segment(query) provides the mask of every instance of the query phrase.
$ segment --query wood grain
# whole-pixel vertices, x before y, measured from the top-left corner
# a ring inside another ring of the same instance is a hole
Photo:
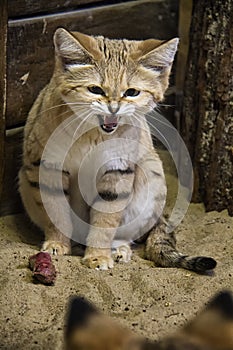
[[[7,119],[7,127],[17,126],[25,121],[29,110],[38,93],[41,89],[50,79],[53,69],[53,34],[56,28],[61,26],[71,30],[76,30],[94,35],[101,34],[113,38],[146,39],[144,38],[154,37],[162,39],[167,39],[177,35],[177,12],[178,0],[148,0],[146,1],[137,1],[111,6],[102,7],[89,10],[75,11],[61,14],[29,19],[13,21],[9,21],[8,48],[8,76],[7,89],[8,93],[7,97],[8,101],[6,117]]]
[[[51,12],[55,12],[64,11],[67,9],[75,8],[88,5],[96,5],[99,3],[103,2],[103,0],[70,0],[66,1],[62,0],[36,0],[38,1],[32,0],[8,0],[8,12],[9,18],[28,16],[30,15],[47,14]]]
[[[0,61],[0,202],[2,197],[2,190],[4,186],[3,181],[4,172],[5,156],[5,120],[6,98],[6,51],[7,29],[7,0],[3,0],[0,4]]]
[[[233,82],[232,78],[233,74],[233,2],[229,0],[215,0],[212,5],[208,0],[201,0],[194,3],[190,37],[190,51],[188,61],[188,69],[186,75],[185,90],[182,120],[182,131],[192,157],[194,168],[195,178],[194,201],[204,201],[208,211],[228,209],[229,213],[233,216],[233,117],[233,104],[232,100]]]
[[[13,213],[17,213],[22,211],[22,206],[20,198],[18,191],[18,171],[21,165],[22,146],[23,138],[23,128],[17,128],[7,132],[5,140],[5,160],[3,182],[3,188],[1,196],[0,207],[0,216],[8,215]]]

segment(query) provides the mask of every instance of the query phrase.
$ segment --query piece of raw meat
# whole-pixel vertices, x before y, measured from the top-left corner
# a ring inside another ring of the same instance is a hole
[[[45,252],[40,252],[36,254],[29,257],[29,265],[31,269],[33,272],[33,277],[35,278],[42,283],[45,284],[49,285],[50,284],[54,284],[56,276],[56,272],[55,267],[52,262],[52,260],[50,254]]]

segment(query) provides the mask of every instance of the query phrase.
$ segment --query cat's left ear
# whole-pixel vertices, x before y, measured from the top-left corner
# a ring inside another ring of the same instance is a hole
[[[98,314],[98,312],[96,308],[89,302],[85,299],[81,297],[72,297],[70,301],[68,309],[67,318],[67,322],[66,337],[69,337],[71,333],[81,327],[84,327],[85,325],[92,316]]]
[[[83,66],[92,65],[93,61],[101,59],[101,54],[96,42],[94,38],[88,35],[82,33],[76,32],[69,32],[63,28],[58,28],[54,35],[54,42],[56,54],[62,62],[65,67],[74,66]]]
[[[161,72],[167,68],[171,68],[177,49],[179,41],[178,37],[165,42],[163,42],[156,40],[150,39],[143,41],[139,47],[139,52],[141,52],[140,57],[138,57],[138,62],[147,68],[157,71]]]

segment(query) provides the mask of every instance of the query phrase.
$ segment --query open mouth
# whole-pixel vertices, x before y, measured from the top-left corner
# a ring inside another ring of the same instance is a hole
[[[117,128],[118,124],[118,117],[114,115],[108,115],[104,116],[98,115],[98,120],[99,118],[100,125],[102,129],[103,130],[108,133],[110,133],[114,131]]]

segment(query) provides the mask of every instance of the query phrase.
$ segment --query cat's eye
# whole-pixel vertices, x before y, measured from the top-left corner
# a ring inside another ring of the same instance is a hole
[[[101,87],[97,86],[92,86],[88,87],[88,89],[91,93],[99,95],[105,96],[105,92],[104,91]]]
[[[135,97],[139,95],[140,93],[141,92],[133,88],[129,88],[131,89],[126,90],[124,94],[124,97]]]

